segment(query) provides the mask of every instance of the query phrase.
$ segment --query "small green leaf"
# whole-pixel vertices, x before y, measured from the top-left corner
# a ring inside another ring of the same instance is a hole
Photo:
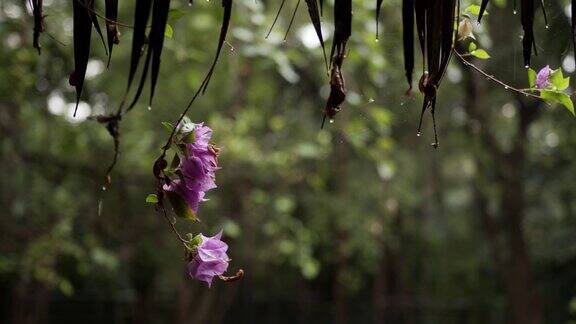
[[[170,9],[168,17],[168,21],[170,22],[174,22],[185,16],[187,12],[183,10],[177,9]]]
[[[156,194],[149,194],[146,198],[146,203],[150,203],[153,204],[158,203],[158,198]]]
[[[470,54],[475,57],[481,59],[489,59],[490,57],[490,56],[485,50],[481,49],[477,49],[473,51]]]
[[[528,71],[528,79],[530,88],[534,88],[536,85],[536,81],[537,75],[536,71],[535,71],[531,68],[529,68]]]
[[[541,90],[540,93],[540,97],[546,101],[552,103],[558,103],[562,105],[569,111],[574,115],[576,115],[574,110],[574,106],[572,101],[569,95],[565,93],[549,90]]]
[[[464,12],[469,13],[473,15],[474,15],[478,16],[480,13],[480,6],[476,5],[469,5],[464,11]],[[486,11],[484,11],[483,15],[487,15],[490,14]]]
[[[174,212],[177,216],[185,219],[192,220],[198,220],[195,214],[183,198],[179,195],[175,193],[170,191],[166,191],[166,194]]]
[[[172,132],[173,128],[173,125],[169,122],[162,122],[162,125],[170,132]]]
[[[169,38],[173,38],[173,34],[174,32],[172,27],[170,26],[172,25],[167,24],[165,30],[165,37]]]
[[[469,52],[473,52],[477,49],[477,45],[474,42],[470,42],[468,50]]]
[[[561,69],[557,69],[552,73],[549,80],[551,84],[559,90],[561,91],[567,89],[569,85],[570,80],[569,76],[568,78],[564,78],[563,74]]]

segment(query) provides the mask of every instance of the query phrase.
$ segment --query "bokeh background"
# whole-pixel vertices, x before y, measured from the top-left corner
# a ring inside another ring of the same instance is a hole
[[[87,80],[78,118],[71,117],[75,95],[67,80],[73,67],[71,1],[45,0],[46,28],[40,57],[32,47],[32,20],[24,0],[1,0],[0,11],[0,323],[569,323],[576,318],[576,133],[575,120],[565,109],[513,94],[464,67],[454,57],[440,91],[437,116],[441,148],[434,151],[430,116],[425,116],[423,135],[416,137],[421,96],[404,97],[407,86],[403,76],[400,1],[384,1],[379,42],[375,41],[374,0],[354,0],[354,27],[344,71],[349,91],[345,107],[334,123],[320,130],[321,114],[329,89],[322,55],[303,2],[286,41],[282,41],[296,1],[289,1],[269,39],[264,39],[280,1],[235,0],[231,31],[210,87],[188,114],[194,122],[204,121],[215,130],[213,139],[222,149],[216,190],[211,191],[199,214],[202,223],[177,222],[180,230],[212,234],[223,228],[232,260],[230,270],[245,269],[245,278],[234,284],[215,283],[211,289],[187,277],[182,251],[165,222],[144,199],[155,188],[151,167],[168,135],[162,121],[174,122],[199,85],[215,53],[221,14],[220,2],[172,0],[172,38],[167,38],[155,103],[150,111],[143,102],[121,121],[121,156],[108,190],[102,191],[105,170],[113,155],[113,144],[104,127],[85,118],[115,110],[125,89],[131,40],[131,29],[121,27],[121,41],[107,70],[103,47],[94,32]],[[483,25],[474,24],[476,39],[493,57],[475,64],[518,88],[528,84],[521,58],[521,26],[510,1],[493,1]],[[548,0],[549,29],[538,12],[536,33],[539,56],[534,58],[535,70],[547,64],[573,73],[568,1]],[[331,43],[332,1],[325,1],[324,23],[328,47]],[[120,1],[120,21],[131,24],[134,1]],[[418,59],[415,80],[422,73]],[[103,0],[96,3],[103,13]]]

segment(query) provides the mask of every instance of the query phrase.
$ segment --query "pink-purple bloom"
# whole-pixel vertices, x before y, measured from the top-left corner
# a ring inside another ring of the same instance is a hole
[[[547,65],[538,72],[536,78],[536,87],[539,89],[543,89],[547,88],[550,84],[549,80],[553,70]]]
[[[210,288],[213,279],[215,276],[219,276],[225,273],[229,265],[229,258],[227,254],[228,245],[222,241],[221,242],[222,230],[219,233],[212,237],[206,237],[200,233],[200,235],[202,242],[197,247],[197,253],[188,264],[188,271],[190,276],[198,280],[206,282]]]
[[[180,163],[177,169],[181,175],[181,179],[173,180],[163,186],[163,189],[177,194],[186,201],[187,205],[197,214],[200,203],[204,201],[205,192],[217,187],[215,181],[215,171],[219,169],[217,163],[217,150],[209,142],[213,131],[202,123],[194,125],[194,142],[186,144],[186,155],[180,157]]]

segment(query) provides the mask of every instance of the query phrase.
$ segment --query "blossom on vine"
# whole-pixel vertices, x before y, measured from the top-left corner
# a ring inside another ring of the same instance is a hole
[[[225,273],[229,265],[230,260],[227,254],[228,245],[225,242],[221,241],[222,231],[212,237],[207,237],[200,233],[201,242],[196,249],[196,254],[188,264],[188,271],[190,276],[198,280],[206,282],[210,288],[213,279],[215,276],[219,276]]]
[[[547,88],[550,84],[549,80],[553,70],[547,65],[538,72],[536,78],[536,87],[539,89],[543,89]]]
[[[201,191],[190,190],[184,182],[178,179],[170,181],[170,184],[164,184],[163,189],[165,191],[173,192],[179,195],[186,203],[195,214],[197,213],[200,203],[206,199],[204,199],[205,193]]]
[[[177,193],[193,211],[196,215],[201,202],[205,201],[204,197],[206,192],[217,187],[215,181],[215,173],[219,168],[217,162],[217,157],[218,151],[214,146],[209,143],[212,135],[212,129],[202,123],[198,124],[191,124],[193,136],[193,142],[185,144],[186,149],[183,155],[180,156],[180,162],[175,171],[181,178],[173,180],[163,186],[163,190]]]

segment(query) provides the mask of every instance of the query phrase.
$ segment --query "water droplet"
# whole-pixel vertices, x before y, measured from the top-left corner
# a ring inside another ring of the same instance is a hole
[[[404,104],[404,101],[401,101],[400,104],[402,106],[404,106],[405,102]]]
[[[514,10],[513,13],[515,16],[517,14],[517,10]]]
[[[334,119],[330,119],[329,122],[329,123],[333,124],[331,123],[334,123]]]
[[[375,42],[378,43],[379,42],[379,38],[377,37],[376,36]]]
[[[507,86],[505,86],[504,89],[508,90],[510,88]]]
[[[549,25],[546,25],[545,28],[548,29],[549,29]]]
[[[153,109],[151,108],[153,107],[149,106],[148,105],[147,110],[151,111]]]
[[[420,137],[421,135],[420,131],[419,133],[418,131],[417,136]]]
[[[369,98],[368,102],[371,103],[373,103],[375,100],[373,98]]]
[[[524,67],[528,69],[529,67],[529,65],[524,65],[526,66]]]
[[[102,191],[106,191],[107,189],[107,187],[106,186],[102,186]]]

